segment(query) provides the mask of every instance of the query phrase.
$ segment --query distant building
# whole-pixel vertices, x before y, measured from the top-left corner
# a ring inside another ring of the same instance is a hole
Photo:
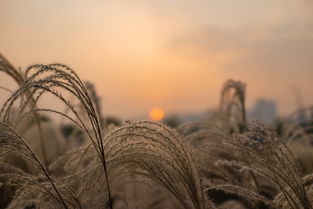
[[[261,98],[257,100],[253,108],[249,111],[248,110],[248,115],[247,115],[249,120],[257,120],[263,123],[268,125],[272,125],[274,122],[276,118],[277,110],[277,106],[275,102],[273,101]]]

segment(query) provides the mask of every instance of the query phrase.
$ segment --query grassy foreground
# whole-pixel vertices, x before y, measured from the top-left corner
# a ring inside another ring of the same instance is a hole
[[[286,119],[278,121],[274,127],[268,127],[258,122],[248,123],[246,119],[245,102],[245,86],[242,82],[230,80],[222,87],[220,110],[208,120],[184,124],[174,128],[150,121],[128,122],[118,125],[108,125],[102,115],[98,97],[92,84],[84,83],[72,69],[62,64],[32,65],[23,71],[16,68],[0,55],[0,71],[12,77],[19,87],[11,93],[0,110],[0,208],[62,208],[66,209],[75,208],[85,209],[110,208],[118,209],[127,208],[183,208],[198,209],[235,208],[312,209],[313,197],[313,154],[312,150],[313,116],[313,108],[302,109],[295,112]],[[64,111],[46,108],[39,105],[40,101],[45,99],[46,94],[52,95],[56,101],[64,103]],[[58,115],[64,119],[57,123],[52,119],[51,114]],[[10,91],[5,86],[1,90]]]

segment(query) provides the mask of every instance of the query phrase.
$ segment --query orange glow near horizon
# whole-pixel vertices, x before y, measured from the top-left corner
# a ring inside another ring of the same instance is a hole
[[[160,108],[152,108],[150,111],[149,115],[151,119],[158,121],[162,119],[163,119],[164,115],[164,111]]]
[[[214,1],[197,0],[149,1],[79,1],[75,0],[55,1],[30,0],[26,1],[13,0],[0,2],[0,47],[0,53],[17,68],[26,69],[28,65],[37,64],[62,63],[74,69],[82,80],[91,82],[95,85],[97,93],[101,100],[105,115],[113,115],[123,120],[152,119],[150,110],[157,105],[168,113],[187,114],[197,114],[209,110],[218,108],[222,84],[229,79],[240,80],[247,84],[246,109],[252,108],[256,100],[263,98],[277,102],[279,114],[286,115],[294,111],[299,102],[295,102],[301,97],[300,103],[304,106],[311,106],[313,102],[312,86],[313,76],[313,29],[312,24],[313,12],[313,4],[306,0],[299,1],[289,0],[268,1],[260,0],[253,1],[241,0],[230,3],[226,0]],[[15,90],[14,82],[0,72],[0,85]],[[0,107],[10,95],[0,89]],[[44,104],[54,103],[46,100]]]

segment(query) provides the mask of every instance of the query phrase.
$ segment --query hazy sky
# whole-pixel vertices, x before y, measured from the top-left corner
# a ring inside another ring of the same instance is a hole
[[[280,113],[285,114],[294,110],[297,104],[295,90],[301,93],[304,105],[313,104],[313,4],[311,0],[168,0],[30,0],[0,0],[0,52],[16,66],[26,67],[30,64],[60,62],[73,67],[83,79],[94,83],[101,97],[105,114],[116,115],[124,118],[147,114],[151,108],[157,106],[162,108],[167,112],[198,112],[217,107],[222,84],[229,78],[239,79],[247,83],[247,104],[250,108],[257,98],[261,97],[277,101]],[[8,85],[8,80],[0,73],[0,85]]]

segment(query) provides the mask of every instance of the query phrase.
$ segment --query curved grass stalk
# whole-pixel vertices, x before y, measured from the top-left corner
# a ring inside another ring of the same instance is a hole
[[[78,120],[80,124],[80,127],[83,127],[86,134],[88,135],[94,146],[102,163],[107,184],[109,199],[109,204],[112,209],[112,205],[109,182],[106,166],[105,154],[103,146],[101,122],[86,88],[83,83],[72,69],[64,65],[58,64],[53,64],[49,65],[34,65],[27,68],[25,74],[26,79],[24,84],[7,100],[1,110],[0,115],[3,121],[8,121],[9,112],[14,103],[17,99],[31,91],[35,94],[35,89],[38,89],[42,91],[36,99],[36,103],[44,92],[48,92],[55,96],[65,104],[72,112]],[[88,130],[87,126],[70,102],[65,99],[62,94],[55,90],[55,88],[60,88],[70,93],[79,99],[81,102],[92,129],[92,135]],[[55,110],[50,112],[56,112]],[[34,70],[35,72],[31,74]]]

